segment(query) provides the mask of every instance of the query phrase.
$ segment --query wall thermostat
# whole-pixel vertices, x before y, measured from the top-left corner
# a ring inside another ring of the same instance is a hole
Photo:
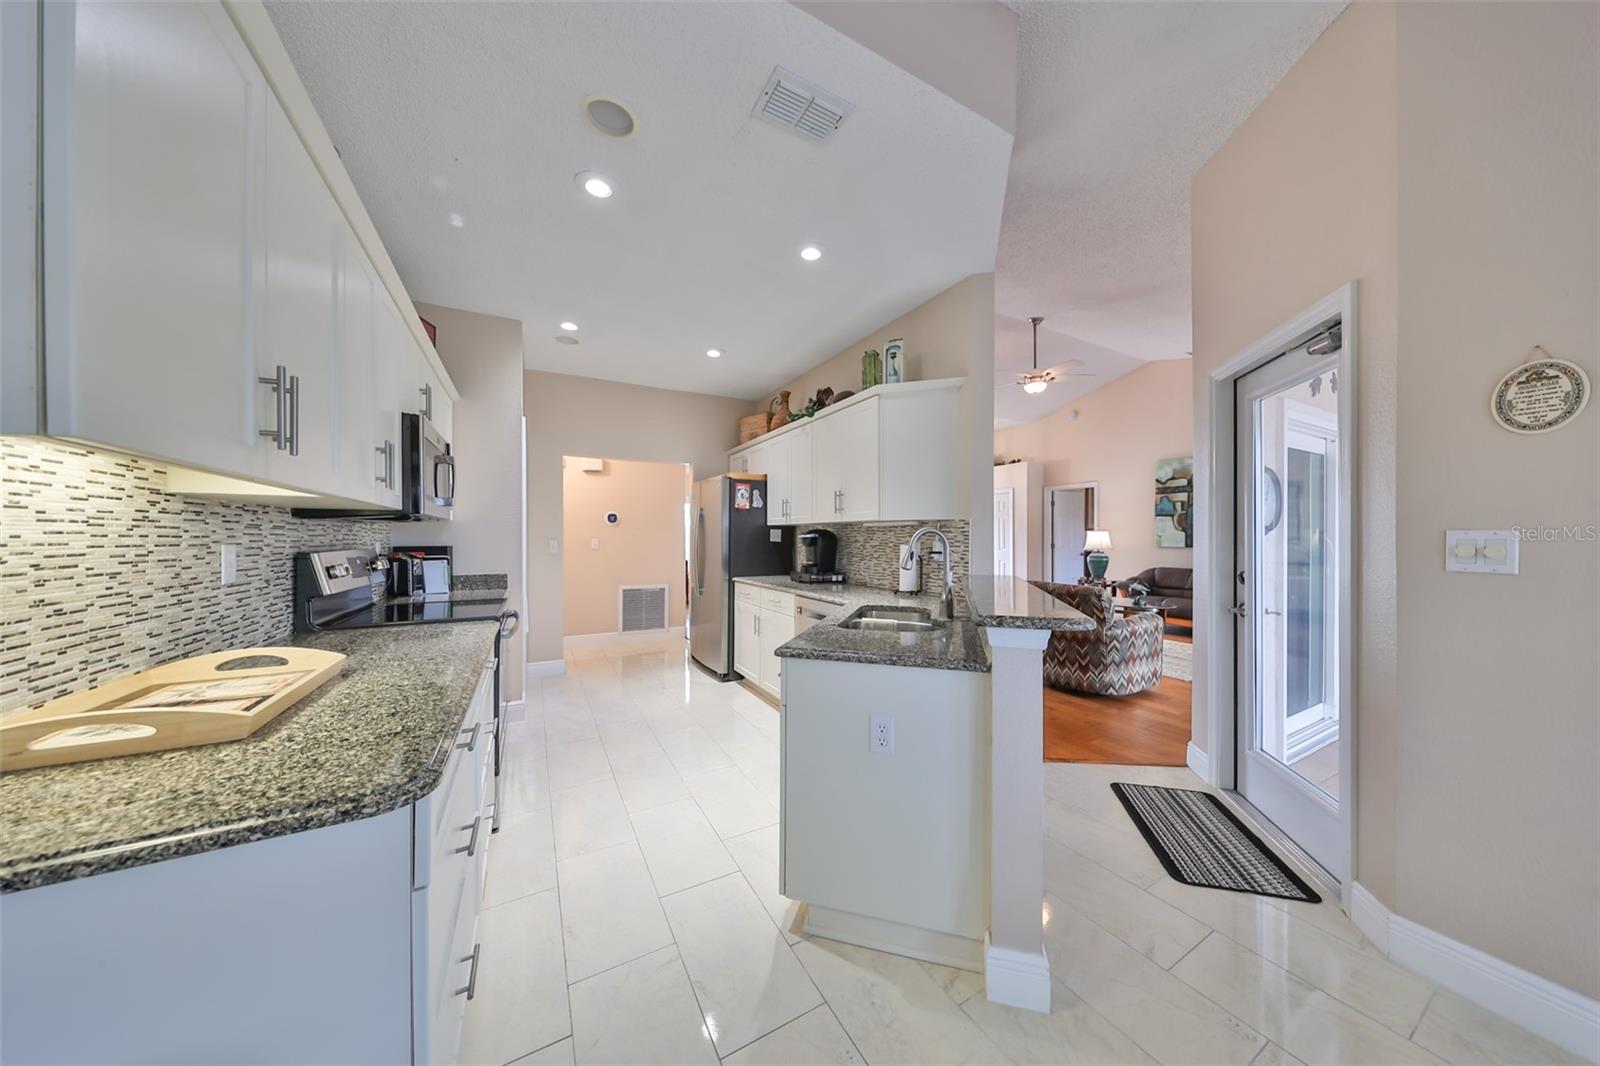
[[[617,525],[619,521],[619,516],[617,512],[611,511],[605,514],[605,520],[608,525]]]

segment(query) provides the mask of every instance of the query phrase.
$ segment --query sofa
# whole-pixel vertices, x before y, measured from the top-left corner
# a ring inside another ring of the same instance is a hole
[[[1044,656],[1044,682],[1052,688],[1124,697],[1153,688],[1161,682],[1164,629],[1161,618],[1155,613],[1117,614],[1112,605],[1113,589],[1108,585],[1073,585],[1033,581],[1034,586],[1092,618],[1096,624],[1094,631],[1052,631]]]
[[[1114,583],[1121,594],[1130,596],[1129,587],[1135,583],[1145,586],[1148,590],[1143,600],[1149,605],[1164,608],[1168,619],[1180,619],[1187,623],[1192,623],[1193,611],[1193,568],[1165,567],[1153,567],[1142,571],[1133,577]]]

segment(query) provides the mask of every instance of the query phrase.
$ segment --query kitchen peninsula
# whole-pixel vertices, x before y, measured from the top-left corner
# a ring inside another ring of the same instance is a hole
[[[836,612],[776,650],[783,662],[781,884],[784,895],[808,904],[808,932],[974,971],[990,970],[994,949],[985,947],[998,918],[995,903],[1010,899],[1007,870],[990,879],[996,845],[1008,848],[1018,837],[1000,821],[1019,782],[1034,781],[1034,853],[1043,846],[1038,807],[1042,800],[1042,676],[1035,670],[1034,711],[1007,698],[1009,679],[991,678],[995,652],[1011,654],[997,630],[1047,637],[1049,629],[1091,629],[1092,620],[1023,582],[982,577],[968,584],[972,618],[942,619],[937,596],[900,599],[890,592],[856,588]],[[1028,728],[1006,719],[1033,722],[1032,756],[1011,742]],[[1042,878],[1033,892],[1032,919],[1038,923]],[[1005,992],[1005,980],[990,982]]]

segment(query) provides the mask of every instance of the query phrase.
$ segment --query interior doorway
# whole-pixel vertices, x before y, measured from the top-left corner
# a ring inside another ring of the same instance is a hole
[[[688,606],[688,570],[687,513],[692,480],[688,464],[568,456],[563,458],[563,631],[566,650],[663,638],[683,639]]]
[[[1087,482],[1046,488],[1046,515],[1049,535],[1048,552],[1048,580],[1058,583],[1077,583],[1088,576],[1085,546],[1087,532],[1098,527],[1098,482]]]

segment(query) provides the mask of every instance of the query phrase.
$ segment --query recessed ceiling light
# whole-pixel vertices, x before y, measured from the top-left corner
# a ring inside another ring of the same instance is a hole
[[[564,321],[559,324],[560,329],[569,332],[573,332],[577,331],[579,327],[576,323],[569,321]]]
[[[817,261],[822,257],[822,253],[821,249],[813,245],[809,245],[802,248],[799,253],[801,258],[806,261],[811,262]]]
[[[448,221],[451,226],[456,228],[460,228],[464,226],[464,218],[458,213],[450,213],[448,216]]]
[[[591,196],[601,199],[610,198],[614,193],[613,187],[608,179],[594,172],[586,171],[575,175],[575,183]]]
[[[720,358],[723,354],[722,350],[715,348],[711,348],[706,351],[706,355],[711,358]]]
[[[565,345],[574,346],[580,343],[578,338],[569,335],[559,334],[554,336],[554,342]]]
[[[613,98],[602,95],[591,95],[582,102],[583,115],[588,124],[598,132],[609,137],[621,139],[630,136],[636,128],[636,119],[629,108]]]

